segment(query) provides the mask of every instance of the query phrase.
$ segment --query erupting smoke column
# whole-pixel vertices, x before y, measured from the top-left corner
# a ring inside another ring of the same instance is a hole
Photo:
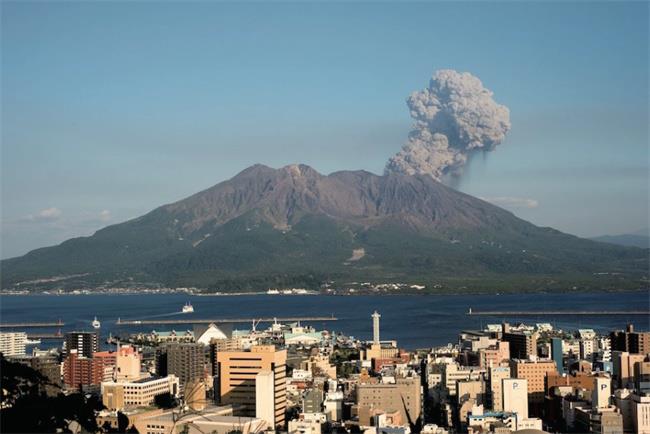
[[[407,142],[400,151],[386,163],[385,173],[418,174],[427,174],[439,181],[445,174],[460,174],[470,154],[477,151],[491,151],[502,142],[511,127],[508,108],[495,102],[492,98],[492,92],[484,87],[478,78],[468,73],[462,73],[452,70],[440,70],[433,75],[428,88],[412,93],[407,100],[411,116],[415,121]]]

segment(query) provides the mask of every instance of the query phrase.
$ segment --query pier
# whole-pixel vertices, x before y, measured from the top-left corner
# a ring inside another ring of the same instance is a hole
[[[205,324],[244,323],[261,322],[265,323],[274,322],[306,322],[335,321],[338,319],[333,316],[323,316],[321,317],[292,317],[254,318],[206,319],[194,319],[190,318],[184,319],[174,319],[142,320],[126,320],[118,319],[115,325],[172,325],[195,324]]]
[[[58,333],[51,333],[35,334],[31,334],[27,335],[27,339],[32,340],[34,340],[63,339],[64,335],[59,331]]]
[[[474,311],[470,308],[466,314],[469,316],[498,316],[505,317],[528,316],[650,316],[650,311],[646,310],[626,311],[575,311],[559,310],[537,311]]]
[[[17,323],[0,323],[0,328],[40,328],[61,327],[65,325],[65,324],[61,319],[56,322],[35,322],[29,323],[31,322]]]

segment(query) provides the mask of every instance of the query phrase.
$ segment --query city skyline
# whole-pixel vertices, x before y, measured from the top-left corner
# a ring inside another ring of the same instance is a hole
[[[2,148],[2,258],[14,256],[138,216],[224,180],[255,162],[275,167],[304,162],[325,173],[346,169],[362,169],[381,174],[386,161],[405,143],[411,124],[405,98],[412,92],[425,88],[435,70],[450,68],[476,75],[511,112],[512,130],[495,152],[474,158],[456,188],[495,203],[534,223],[583,236],[636,232],[648,226],[647,3],[529,3],[522,5],[508,3],[278,4],[266,5],[209,3],[148,5],[133,3],[3,3],[3,7]]]

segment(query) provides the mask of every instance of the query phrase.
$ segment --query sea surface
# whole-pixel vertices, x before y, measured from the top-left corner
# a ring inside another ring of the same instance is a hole
[[[335,296],[305,295],[190,296],[181,294],[141,295],[56,295],[0,296],[0,323],[27,322],[52,322],[61,319],[65,324],[60,331],[81,330],[92,330],[91,322],[96,315],[101,322],[102,344],[109,334],[122,335],[137,331],[170,330],[182,331],[192,329],[192,325],[120,326],[116,324],[117,319],[139,320],[201,318],[211,319],[310,316],[335,316],[339,320],[328,322],[303,322],[317,328],[340,332],[362,339],[370,339],[372,334],[370,315],[376,310],[381,314],[381,340],[397,340],[399,346],[408,349],[424,348],[456,342],[459,331],[482,328],[486,325],[505,321],[530,323],[548,322],[556,327],[568,330],[591,328],[601,332],[624,328],[627,322],[633,322],[638,330],[650,330],[650,318],[643,316],[517,316],[486,317],[466,315],[470,307],[475,311],[537,311],[544,310],[617,311],[650,309],[650,290],[629,292],[575,293],[551,293],[484,295]],[[60,340],[43,340],[39,347],[44,348],[62,345]],[[190,314],[180,314],[181,307],[190,301],[195,311]],[[29,333],[54,333],[59,329],[23,329]],[[249,323],[234,324],[236,329],[250,329]]]

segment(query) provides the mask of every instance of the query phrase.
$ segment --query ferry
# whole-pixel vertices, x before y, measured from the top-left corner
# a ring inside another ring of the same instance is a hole
[[[182,309],[182,313],[190,313],[194,312],[194,309],[190,302],[188,302],[188,303],[184,305]]]
[[[98,329],[101,327],[101,323],[100,322],[95,315],[94,319],[91,324],[93,328]]]

